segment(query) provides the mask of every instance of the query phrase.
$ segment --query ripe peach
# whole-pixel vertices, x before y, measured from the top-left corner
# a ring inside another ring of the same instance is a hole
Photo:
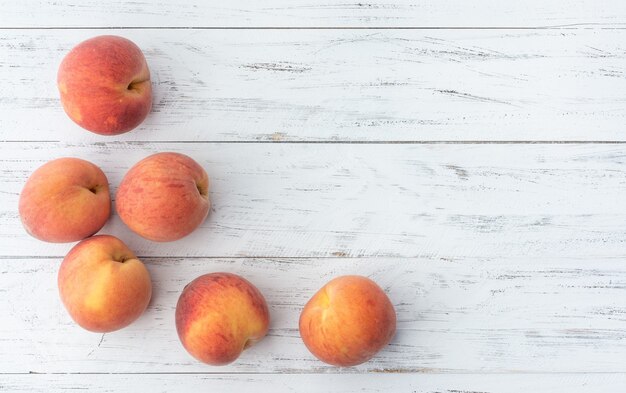
[[[210,365],[222,365],[230,363],[237,359],[242,351],[263,338],[268,333],[269,319],[269,312],[265,299],[258,289],[242,277],[228,273],[213,273],[198,277],[184,288],[176,308],[176,326],[179,337],[186,350],[197,359]]]
[[[124,133],[136,127],[145,119],[151,108],[152,96],[149,70],[143,52],[130,40],[117,36],[105,35],[89,39],[77,45],[64,58],[58,71],[57,82],[64,110],[72,120],[82,127],[97,134],[112,135]]]
[[[61,158],[48,162],[33,172],[27,181],[20,195],[19,204],[19,212],[22,223],[28,233],[38,239],[49,242],[71,242],[83,239],[99,231],[104,225],[110,215],[111,205],[108,182],[104,173],[95,165],[87,161],[76,158]]]
[[[130,169],[123,179],[117,192],[116,201],[117,212],[124,223],[135,232],[146,239],[163,242],[177,240],[189,234],[201,224],[208,214],[210,205],[208,192],[209,186],[209,179],[203,168],[188,156],[176,153],[157,153],[142,160]]]
[[[58,286],[61,299],[72,319],[82,327],[93,332],[110,332],[123,328],[137,319],[145,310],[150,300],[152,291],[150,276],[145,266],[123,242],[115,237],[107,235],[98,235],[82,241],[72,248],[63,261],[58,274]]]
[[[319,359],[327,363],[338,366],[352,366],[360,364],[370,359],[386,345],[390,342],[395,333],[396,325],[396,316],[394,308],[388,297],[380,287],[370,279],[360,276],[342,276],[334,279],[329,282],[311,298],[302,311],[299,322],[300,334],[307,348]]]

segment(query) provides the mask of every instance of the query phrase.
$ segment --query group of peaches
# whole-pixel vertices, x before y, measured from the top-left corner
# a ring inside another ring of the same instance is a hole
[[[104,226],[111,213],[111,201],[107,176],[94,164],[78,158],[59,158],[45,164],[32,173],[21,192],[19,203],[20,218],[27,232],[37,239],[49,242],[80,242],[67,253],[59,269],[58,282],[60,298],[73,320],[88,331],[111,332],[131,324],[146,310],[152,294],[151,278],[145,266],[121,239],[108,235],[92,236]],[[152,103],[150,75],[143,53],[133,42],[118,36],[99,36],[80,43],[67,54],[60,65],[57,82],[64,110],[72,120],[85,129],[103,135],[116,135],[129,131],[139,125],[149,113]],[[299,319],[300,334],[307,348],[320,360],[336,366],[353,366],[367,361],[391,341],[396,329],[396,313],[388,297],[378,285],[366,277],[352,275],[335,278],[322,287],[305,305]],[[200,361],[213,365],[227,364],[238,358],[242,351],[265,336],[269,327],[269,308],[261,292],[246,279],[232,273],[210,273],[197,278],[183,288],[176,307],[175,321],[179,338],[188,352]],[[193,232],[206,218],[210,209],[209,179],[203,167],[186,155],[164,151],[145,158],[130,169],[119,185],[116,197],[116,210],[122,221],[134,232],[146,239],[157,242],[175,241]]]

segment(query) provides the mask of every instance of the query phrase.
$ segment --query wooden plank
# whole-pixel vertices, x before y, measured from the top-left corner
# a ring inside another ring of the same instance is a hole
[[[0,43],[0,140],[62,141],[85,142],[104,141],[331,141],[626,141],[626,135],[620,127],[626,117],[626,49],[626,30],[250,30],[88,30],[3,31]],[[132,132],[109,139],[86,132],[71,122],[61,108],[55,83],[58,64],[70,48],[83,39],[104,33],[125,35],[138,43],[146,52],[154,80],[154,110],[142,126]]]
[[[511,2],[492,0],[475,0],[471,2],[460,0],[424,0],[417,2],[408,0],[372,1],[366,3],[354,2],[334,2],[315,0],[270,0],[261,2],[252,0],[232,0],[227,3],[201,0],[112,2],[106,3],[94,0],[78,1],[27,0],[5,4],[0,19],[0,27],[138,27],[316,27],[369,27],[373,26],[388,27],[438,27],[445,26],[468,27],[484,27],[505,26],[516,27],[578,25],[600,24],[609,26],[622,25],[626,22],[626,7],[619,0],[583,1],[566,0]]]
[[[544,374],[516,375],[507,374],[503,375],[482,374],[464,375],[385,374],[368,376],[349,374],[300,375],[233,375],[225,374],[181,375],[161,374],[145,376],[133,375],[56,375],[3,375],[0,381],[0,389],[15,392],[53,392],[80,389],[103,391],[128,392],[146,391],[155,392],[174,392],[205,391],[209,385],[212,391],[269,391],[278,393],[297,392],[304,393],[324,391],[343,393],[362,391],[372,392],[449,393],[483,393],[546,392],[566,391],[570,393],[602,392],[607,393],[622,393],[626,378],[625,374],[566,374],[548,375]]]
[[[5,301],[0,302],[0,315],[4,316],[0,331],[0,373],[171,373],[176,372],[275,373],[352,373],[375,372],[404,373],[625,372],[626,334],[623,328],[626,317],[626,266],[621,258],[519,258],[483,259],[461,258],[454,260],[414,258],[253,259],[145,258],[154,282],[154,295],[148,310],[136,323],[120,331],[104,335],[86,332],[72,323],[58,299],[56,281],[59,259],[25,259],[4,261],[0,270],[0,290]],[[300,338],[297,326],[300,311],[311,295],[330,279],[343,274],[361,274],[371,277],[385,289],[396,308],[398,319],[398,331],[392,343],[369,362],[353,368],[337,369],[319,362],[307,351]],[[268,337],[247,351],[232,365],[218,368],[206,366],[193,360],[180,345],[174,326],[175,304],[184,285],[199,275],[215,271],[226,271],[240,274],[252,281],[265,295],[271,310],[271,328]]]
[[[115,215],[102,232],[120,236],[141,256],[219,257],[224,256],[317,257],[350,256],[519,257],[537,258],[558,257],[626,257],[626,205],[622,203],[626,180],[624,144],[504,144],[435,145],[343,144],[259,144],[117,143],[74,144],[56,143],[0,143],[0,239],[4,256],[64,256],[71,245],[44,243],[28,236],[22,227],[16,209],[20,191],[29,174],[49,159],[65,156],[75,156],[90,160],[103,168],[114,192],[126,171],[145,156],[160,151],[176,151],[190,155],[204,166],[212,179],[211,194],[214,209],[207,221],[190,236],[175,242],[156,244],[131,233]]]

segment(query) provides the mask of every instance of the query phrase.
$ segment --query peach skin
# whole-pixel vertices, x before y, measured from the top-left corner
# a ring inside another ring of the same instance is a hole
[[[177,240],[189,234],[197,228],[208,215],[210,204],[208,191],[209,187],[209,179],[203,168],[188,156],[177,153],[157,153],[142,160],[130,169],[121,182],[116,195],[116,207],[121,220],[134,232],[147,239],[162,242]]]
[[[152,91],[148,66],[141,50],[130,40],[117,36],[105,35],[92,38],[80,43],[67,54],[60,65],[57,76],[57,84],[64,110],[73,121],[82,127],[97,134],[108,135],[117,135],[131,130],[139,125],[149,113],[152,103]]]
[[[396,329],[396,316],[394,308],[388,297],[380,287],[370,279],[360,276],[342,276],[331,280],[311,298],[302,311],[299,323],[300,334],[307,348],[321,361],[337,366],[352,366],[360,364],[370,359],[392,340]]]
[[[111,205],[108,182],[104,173],[95,165],[87,161],[76,158],[61,158],[48,162],[33,172],[25,184],[20,195],[18,211],[23,225],[27,232],[37,239],[49,242],[71,242],[83,239],[97,232],[103,227],[110,215]]]
[[[198,277],[185,287],[178,301],[176,309],[176,328],[182,344],[191,355],[202,362],[212,365],[224,365],[235,361],[242,351],[261,339],[267,334],[269,325],[269,312],[265,299],[258,289],[242,277],[228,273],[213,273]]]
[[[82,241],[72,248],[63,261],[58,274],[58,286],[61,299],[72,319],[84,329],[95,332],[111,332],[127,326],[137,319],[145,310],[151,298],[152,286],[149,273],[145,266],[123,242],[115,237],[107,235],[98,235]]]

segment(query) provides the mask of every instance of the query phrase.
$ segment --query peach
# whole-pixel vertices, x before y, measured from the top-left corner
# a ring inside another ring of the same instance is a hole
[[[179,337],[186,350],[198,360],[211,365],[222,365],[230,363],[237,359],[242,351],[263,338],[268,333],[269,319],[269,312],[265,299],[259,290],[248,281],[238,275],[227,273],[213,273],[198,277],[185,287],[178,301],[176,309],[176,326]]]
[[[83,328],[95,332],[111,332],[125,327],[134,321],[144,312],[151,298],[152,288],[149,272],[144,265],[122,241],[115,237],[107,235],[98,235],[82,241],[72,248],[62,262],[58,275],[58,286],[61,299],[73,320]]]
[[[71,242],[83,239],[99,231],[104,225],[110,215],[111,203],[107,178],[100,168],[90,162],[76,158],[60,158],[46,163],[33,172],[25,184],[19,198],[19,214],[24,227],[28,233],[38,239],[49,242]]]
[[[149,70],[142,51],[130,40],[118,36],[104,35],[83,41],[71,50],[64,58],[58,71],[57,83],[64,110],[72,120],[82,127],[97,134],[108,135],[117,135],[131,130],[139,125],[149,113],[152,103],[152,95]]]
[[[396,329],[396,316],[394,308],[384,291],[372,280],[361,276],[342,276],[331,280],[311,298],[302,311],[299,322],[300,334],[307,348],[321,361],[337,366],[352,366],[360,364],[370,359],[392,340]]]
[[[209,179],[203,168],[188,156],[176,153],[157,153],[142,160],[130,169],[121,182],[116,197],[116,208],[121,219],[130,229],[146,239],[162,242],[177,240],[189,234],[199,226],[208,215],[210,204],[208,192],[209,186]]]

